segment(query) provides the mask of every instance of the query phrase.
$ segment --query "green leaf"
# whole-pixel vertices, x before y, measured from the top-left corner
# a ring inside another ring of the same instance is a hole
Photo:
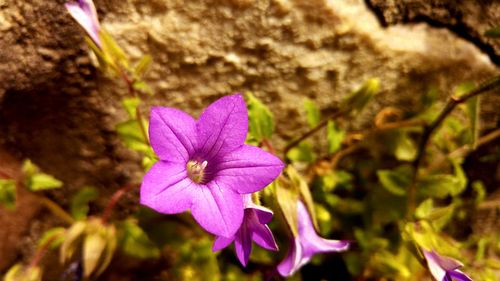
[[[500,36],[500,26],[496,27],[495,27],[488,30],[484,33],[485,36],[495,38],[499,38]]]
[[[20,263],[13,265],[5,275],[3,280],[6,281],[42,281],[42,271],[40,267],[36,266],[24,266]]]
[[[308,210],[314,225],[316,229],[319,229],[315,211],[314,203],[308,184],[292,165],[288,165],[286,169],[286,174],[287,172],[292,184],[296,187],[293,189],[298,189],[301,196]]]
[[[475,181],[472,183],[472,187],[476,196],[475,197],[474,201],[476,205],[478,205],[483,202],[486,197],[486,189],[482,182],[480,181]]]
[[[16,206],[16,185],[14,180],[6,179],[0,179],[0,204],[7,208],[7,209],[14,210]]]
[[[23,162],[22,169],[25,179],[25,184],[27,188],[31,191],[49,190],[59,188],[63,186],[63,184],[61,181],[50,175],[40,172],[40,169],[28,159]]]
[[[122,104],[128,115],[130,119],[136,119],[136,117],[137,107],[140,105],[141,101],[139,98],[135,97],[133,98],[125,98],[122,100]]]
[[[399,130],[393,133],[395,133],[396,134],[394,156],[395,154],[396,159],[400,160],[401,161],[411,161],[415,158],[417,154],[417,150],[416,146],[414,142],[411,138],[406,130]]]
[[[144,55],[135,67],[134,72],[137,77],[143,77],[147,72],[150,68],[152,61],[152,57],[149,55]]]
[[[313,101],[309,99],[305,99],[304,103],[304,107],[306,111],[307,121],[310,127],[312,128],[318,125],[321,119],[321,113],[319,109]]]
[[[480,98],[478,95],[467,100],[466,105],[468,119],[471,132],[471,140],[472,148],[475,149],[477,144],[477,141],[479,133],[479,122],[480,102]]]
[[[54,249],[61,245],[64,242],[66,230],[64,227],[56,227],[48,230],[44,233],[38,242],[38,246],[39,248],[43,247],[48,243],[50,242],[49,249]]]
[[[475,88],[475,84],[472,82],[467,82],[460,84],[455,88],[454,95],[456,97],[460,97],[468,93]]]
[[[135,120],[130,120],[123,122],[116,125],[116,130],[118,134],[127,147],[131,148],[130,149],[142,152],[147,152],[149,149],[149,145],[145,141],[140,129],[139,123]]]
[[[71,214],[76,220],[80,220],[86,218],[89,210],[88,203],[98,198],[98,193],[96,189],[92,187],[84,187],[74,196],[71,202]]]
[[[123,67],[128,70],[128,61],[126,57],[125,53],[119,46],[109,33],[101,29],[100,33],[99,33],[101,41],[101,49],[107,61],[110,66],[119,67]]]
[[[63,184],[61,181],[50,175],[42,173],[37,173],[28,178],[27,185],[28,189],[32,191],[37,191],[55,189],[59,188],[63,186]]]
[[[63,263],[70,259],[73,255],[76,250],[76,248],[80,241],[82,241],[87,225],[87,221],[78,221],[72,225],[67,232],[63,243],[60,249],[60,262]]]
[[[459,189],[460,183],[459,179],[453,175],[445,174],[439,174],[435,175],[431,175],[421,179],[421,181],[419,182],[417,190],[425,197],[440,198],[444,198],[449,195],[456,194]]]
[[[97,270],[103,255],[106,248],[106,238],[102,235],[101,231],[96,231],[87,234],[84,239],[83,252],[84,276],[88,278],[93,273]]]
[[[298,235],[297,212],[297,203],[299,199],[299,191],[290,184],[285,184],[282,180],[278,180],[274,182],[277,201],[282,211],[286,221],[295,237]]]
[[[433,199],[429,198],[424,201],[416,208],[415,213],[415,217],[418,219],[422,219],[428,217],[431,212],[433,208]]]
[[[264,139],[270,139],[273,133],[274,129],[274,125],[273,116],[269,108],[265,105],[257,98],[251,93],[247,92],[246,94],[248,111],[249,123],[249,134],[259,142],[260,142]]]
[[[332,154],[338,151],[341,147],[343,141],[346,135],[345,131],[337,127],[334,122],[330,120],[327,125],[327,132],[328,150],[329,154]]]
[[[411,181],[411,167],[407,166],[408,165],[404,165],[399,167],[394,170],[378,170],[377,175],[380,182],[385,189],[391,193],[397,196],[404,196],[409,185]]]
[[[133,85],[132,85],[135,90],[145,93],[151,96],[155,95],[154,94],[154,92],[152,89],[146,82],[141,80],[136,80],[138,81],[134,81]]]
[[[373,78],[366,81],[360,88],[356,90],[344,99],[341,104],[341,110],[344,111],[350,112],[353,114],[359,114],[372,99],[375,94],[378,93],[380,86],[380,82],[378,78]]]
[[[312,148],[308,142],[304,141],[299,143],[300,144],[295,147],[294,147],[287,152],[287,158],[291,160],[291,161],[306,162],[311,163],[315,161],[316,160],[316,156]]]
[[[156,245],[152,242],[144,231],[137,225],[137,221],[133,219],[128,219],[120,223],[119,227],[120,239],[119,244],[123,251],[127,254],[131,256],[143,259],[154,258],[158,258],[160,255],[160,251]]]

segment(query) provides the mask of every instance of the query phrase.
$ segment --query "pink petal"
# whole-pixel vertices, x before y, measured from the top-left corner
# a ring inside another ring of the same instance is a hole
[[[307,210],[305,205],[300,200],[297,205],[298,209],[298,229],[300,241],[303,249],[303,256],[307,258],[313,257],[312,256],[317,253],[336,252],[343,251],[347,250],[349,246],[349,242],[345,241],[324,239],[317,234],[313,224],[310,216]]]
[[[243,201],[241,195],[236,193],[230,189],[214,180],[206,185],[199,185],[191,208],[192,214],[196,221],[207,231],[218,236],[229,237],[233,236],[240,226],[243,219]]]
[[[239,260],[244,267],[247,265],[252,249],[252,240],[251,236],[250,229],[249,230],[244,222],[243,224],[236,234],[234,242],[235,248],[236,253]]]
[[[253,229],[253,233],[252,238],[255,242],[257,244],[263,248],[268,250],[277,251],[278,247],[271,231],[267,225],[262,225],[260,224],[259,226]]]
[[[298,238],[295,238],[293,243],[290,247],[286,256],[282,262],[277,266],[278,271],[283,277],[287,277],[292,275],[299,269],[301,265],[302,251]]]
[[[257,147],[246,145],[243,146],[224,156],[219,160],[217,168],[217,174],[216,178],[221,182],[223,182],[231,188],[239,193],[252,193],[260,190],[271,183],[280,174],[284,167],[283,162],[277,157]]]
[[[170,214],[180,213],[188,210],[191,206],[193,195],[197,186],[191,180],[187,178],[187,173],[186,168],[183,164],[159,161],[147,172],[143,179],[140,192],[140,200],[141,204],[145,205],[161,213]]]
[[[230,245],[234,240],[234,237],[228,238],[220,236],[217,236],[214,242],[212,249],[213,252],[215,252],[223,249]]]
[[[65,5],[68,11],[71,15],[78,23],[78,24],[84,28],[86,32],[99,47],[101,45],[99,36],[99,32],[100,28],[95,7],[92,1],[82,1],[83,6],[77,2],[73,2],[67,3]]]
[[[451,272],[449,272],[449,275],[459,281],[474,281],[470,277],[458,269]]]
[[[161,160],[173,162],[177,162],[186,164],[190,157],[195,153],[196,141],[196,132],[194,119],[185,112],[173,108],[159,107],[154,107],[151,109],[149,129],[150,141],[154,150]]]
[[[221,98],[210,105],[205,110],[201,115],[196,125],[198,134],[199,152],[208,160],[218,155],[222,155],[235,149],[244,144],[248,129],[248,115],[245,103],[240,94],[229,96]]]

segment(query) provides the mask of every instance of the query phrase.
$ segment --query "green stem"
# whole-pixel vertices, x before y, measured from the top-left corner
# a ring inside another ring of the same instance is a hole
[[[149,145],[149,138],[147,132],[147,131],[144,125],[142,116],[143,116],[141,109],[137,105],[136,110],[136,118],[139,125],[140,130],[145,142]],[[127,86],[130,95],[135,98],[138,98],[139,96],[133,85],[134,81],[130,79],[126,72],[122,69],[120,68],[121,77],[125,82]]]
[[[413,174],[408,196],[408,216],[412,215],[416,207],[416,188],[418,177],[418,171],[423,161],[426,149],[431,137],[450,113],[454,110],[456,106],[466,101],[471,98],[487,92],[500,86],[500,76],[496,76],[476,87],[467,93],[459,97],[452,96],[448,101],[443,109],[436,119],[430,124],[424,127],[424,129],[418,148],[417,156],[413,163]]]
[[[314,127],[308,131],[298,138],[294,140],[285,147],[284,152],[284,157],[286,160],[286,155],[289,150],[296,146],[302,141],[311,136],[321,129],[322,128],[326,126],[330,120],[340,117],[348,112],[349,111],[337,111],[325,119],[323,120]]]
[[[57,204],[51,200],[46,197],[42,196],[39,196],[39,198],[40,202],[56,216],[70,225],[74,223],[75,221],[71,215],[69,214]]]

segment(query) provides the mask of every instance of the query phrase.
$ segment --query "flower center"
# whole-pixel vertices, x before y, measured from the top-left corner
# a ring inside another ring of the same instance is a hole
[[[187,168],[188,177],[194,182],[197,183],[204,183],[206,172],[205,170],[209,162],[205,161],[201,162],[193,160],[189,160],[186,166]]]

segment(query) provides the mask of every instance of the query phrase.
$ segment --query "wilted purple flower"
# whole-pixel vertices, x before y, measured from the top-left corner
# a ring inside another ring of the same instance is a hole
[[[464,273],[457,268],[463,267],[463,264],[456,260],[452,258],[440,255],[434,251],[429,251],[422,249],[425,258],[427,262],[428,267],[431,274],[436,281],[451,281],[455,280],[462,281],[472,281],[472,279]]]
[[[96,9],[92,0],[77,0],[77,2],[71,2],[64,4],[71,15],[85,30],[98,47],[102,46],[99,38],[100,26],[97,14]]]
[[[299,269],[308,262],[309,262],[313,255],[319,253],[344,251],[348,249],[349,245],[349,241],[334,240],[330,240],[322,238],[317,234],[309,214],[304,204],[299,200],[297,205],[298,211],[298,237],[294,237],[294,242],[291,246],[285,258],[278,266],[278,272],[285,277],[292,275]]]
[[[227,237],[217,236],[213,246],[213,251],[217,251],[225,248],[234,241],[235,248],[237,256],[243,266],[247,265],[252,249],[252,240],[264,249],[277,251],[278,247],[275,241],[272,233],[267,224],[272,220],[273,212],[265,207],[257,205],[253,202],[250,194],[246,195],[243,195],[245,207],[243,221],[239,229],[232,237]]]
[[[256,147],[244,144],[248,129],[248,114],[243,98],[239,94],[221,98],[206,108],[197,121],[184,112],[173,108],[152,107],[149,130],[151,145],[160,159],[147,173],[142,182],[140,198],[141,203],[161,213],[170,214],[180,213],[190,209],[195,220],[207,231],[219,236],[232,237],[239,228],[243,219],[244,210],[242,194],[252,193],[262,189],[274,180],[281,172],[284,166],[279,158]]]

